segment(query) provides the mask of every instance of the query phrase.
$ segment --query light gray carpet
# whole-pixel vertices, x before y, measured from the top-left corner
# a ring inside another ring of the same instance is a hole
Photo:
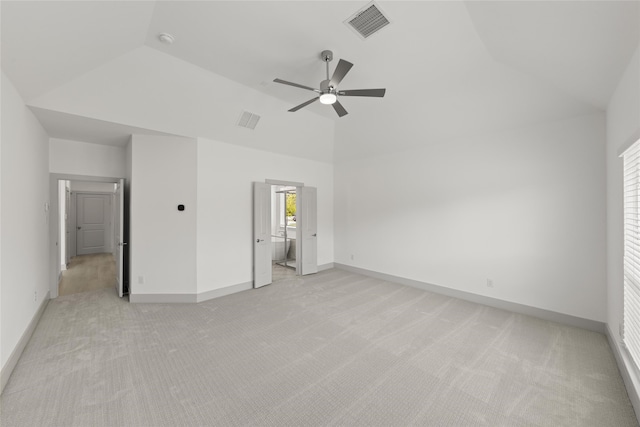
[[[310,277],[294,279],[198,304],[130,304],[117,298],[112,290],[100,290],[61,297],[50,302],[2,397],[2,426],[180,426],[205,425],[302,426],[325,425],[397,426],[414,425],[447,426],[629,426],[638,425],[606,338],[601,334],[548,322],[338,270],[329,270]]]
[[[62,296],[80,292],[105,288],[114,288],[116,285],[116,265],[114,256],[110,253],[97,253],[99,254],[82,255],[76,256],[71,258],[68,269],[62,272],[62,279],[59,285],[59,295]]]

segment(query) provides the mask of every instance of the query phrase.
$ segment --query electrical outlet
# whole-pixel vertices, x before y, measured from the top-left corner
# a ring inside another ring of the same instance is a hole
[[[489,279],[487,279],[486,284],[487,287],[493,288],[494,286],[493,280]]]
[[[144,276],[138,276],[138,284],[144,284],[145,282]]]
[[[354,260],[354,256],[352,253],[350,256],[351,261],[352,260]]]
[[[34,291],[34,302],[37,302],[37,291]]]

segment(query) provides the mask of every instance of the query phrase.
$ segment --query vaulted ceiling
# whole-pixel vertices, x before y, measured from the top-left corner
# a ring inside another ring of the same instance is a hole
[[[486,2],[482,1],[378,1],[392,23],[365,41],[342,22],[369,2],[340,1],[133,1],[121,2],[5,1],[1,2],[2,68],[28,104],[34,108],[51,135],[73,139],[76,126],[83,133],[76,138],[90,138],[92,120],[99,121],[93,140],[100,142],[100,135],[127,132],[127,127],[190,136],[198,136],[325,161],[340,160],[410,148],[428,143],[603,110],[640,40],[640,1],[545,2],[541,1]],[[338,119],[332,108],[316,103],[294,114],[285,110],[311,98],[313,93],[271,82],[277,77],[316,88],[326,72],[318,54],[323,50],[332,49],[336,57],[356,64],[340,86],[347,89],[387,87],[384,99],[346,98],[341,101],[350,114]],[[235,119],[245,109],[263,116],[253,134],[235,130]],[[157,35],[162,32],[172,33],[176,40],[172,45],[161,44]],[[45,120],[55,114],[64,114],[65,120]],[[160,120],[163,110],[172,113]],[[291,130],[290,138],[278,137]],[[310,140],[306,147],[301,138]]]

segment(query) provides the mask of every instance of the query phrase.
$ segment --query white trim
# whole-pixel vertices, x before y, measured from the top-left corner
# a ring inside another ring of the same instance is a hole
[[[619,370],[626,388],[628,396],[634,409],[637,419],[640,412],[640,398],[637,391],[640,390],[640,374],[632,361],[630,356],[619,339],[615,339],[616,335],[611,332],[610,325],[606,324],[606,334],[609,344],[612,349]]]
[[[325,263],[327,264],[319,265],[318,266],[318,272],[325,271],[323,270],[328,270],[334,268],[335,268],[334,263]]]
[[[382,273],[338,263],[334,263],[335,268],[379,279],[393,282],[464,300],[526,315],[585,329],[605,334],[606,327],[605,323],[538,308],[463,291],[453,289],[428,283]]]
[[[196,295],[197,302],[201,302],[221,297],[243,291],[253,289],[253,280],[248,282],[242,283],[226,287],[203,292]]]
[[[287,186],[304,187],[304,183],[298,182],[288,181],[269,179],[265,179],[265,183],[267,184],[274,185]]]
[[[7,361],[4,367],[0,371],[0,394],[3,392],[6,385],[25,348],[29,341],[39,321],[47,306],[50,299],[50,293],[47,292],[39,307]]]

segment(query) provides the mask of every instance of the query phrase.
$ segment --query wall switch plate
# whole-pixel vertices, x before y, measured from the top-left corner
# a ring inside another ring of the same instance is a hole
[[[144,284],[145,282],[144,276],[138,276],[138,284]]]
[[[493,288],[494,286],[493,280],[489,279],[487,279],[486,284],[487,287]]]

